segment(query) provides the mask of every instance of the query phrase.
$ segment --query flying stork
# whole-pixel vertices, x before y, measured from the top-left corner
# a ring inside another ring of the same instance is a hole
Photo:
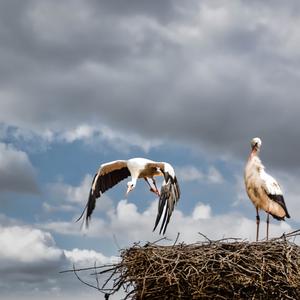
[[[168,162],[157,162],[143,158],[134,158],[127,160],[118,160],[102,164],[93,179],[87,203],[83,212],[77,221],[81,219],[85,213],[86,226],[91,218],[91,216],[96,204],[96,199],[100,197],[105,192],[127,177],[131,176],[131,180],[127,184],[127,188],[126,195],[134,189],[138,179],[144,179],[149,186],[151,192],[155,193],[159,198],[158,211],[153,231],[155,230],[161,218],[162,218],[162,222],[160,230],[160,234],[165,232],[174,208],[174,206],[180,198],[180,188],[173,168]],[[163,176],[164,178],[160,191],[158,190],[154,176]],[[153,185],[152,187],[148,179],[151,179]]]
[[[256,137],[251,140],[251,152],[245,167],[244,177],[246,189],[248,196],[253,203],[256,209],[256,221],[257,227],[256,236],[256,240],[258,242],[260,217],[259,216],[259,209],[263,209],[267,214],[267,239],[268,241],[269,229],[269,215],[271,214],[275,219],[284,221],[285,217],[290,218],[289,214],[286,207],[282,191],[278,183],[272,176],[265,172],[265,168],[258,156],[262,143],[260,138]]]

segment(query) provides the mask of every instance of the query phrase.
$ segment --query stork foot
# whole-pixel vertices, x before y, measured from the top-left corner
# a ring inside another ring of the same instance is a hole
[[[160,196],[160,194],[158,190],[154,189],[153,189],[151,186],[150,191],[154,193],[158,196]]]

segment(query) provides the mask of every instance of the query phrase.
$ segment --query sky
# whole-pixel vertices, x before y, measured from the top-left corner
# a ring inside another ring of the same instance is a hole
[[[173,243],[179,231],[179,242],[191,243],[203,240],[201,233],[212,239],[235,237],[251,241],[255,239],[255,210],[244,189],[243,172],[250,150],[250,140],[258,135],[262,140],[261,158],[266,168],[281,184],[291,219],[281,223],[271,218],[270,233],[272,237],[300,228],[299,180],[300,174],[300,128],[299,124],[300,106],[300,5],[298,1],[217,1],[213,0],[195,1],[168,0],[164,1],[132,0],[115,1],[77,0],[52,1],[48,0],[0,0],[0,284],[0,299],[12,300],[21,299],[101,299],[99,292],[80,284],[73,274],[58,273],[73,267],[86,267],[118,261],[120,250],[131,246],[136,242],[156,241],[161,236],[152,231],[159,201],[141,180],[134,191],[125,197],[126,179],[99,198],[89,229],[85,229],[75,222],[84,208],[93,176],[101,164],[109,161],[139,157],[168,162],[174,167],[182,193],[166,233],[167,243]],[[260,238],[265,238],[265,215],[262,211]],[[119,294],[112,299],[121,299]]]

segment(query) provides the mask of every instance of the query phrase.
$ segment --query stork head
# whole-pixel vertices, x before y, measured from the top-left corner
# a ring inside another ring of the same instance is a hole
[[[256,137],[252,139],[251,142],[251,146],[252,150],[256,149],[254,150],[259,151],[261,147],[262,143],[261,139],[257,137]]]
[[[129,193],[130,192],[135,188],[136,184],[137,183],[133,181],[129,181],[128,183],[127,181],[127,186],[126,197]]]

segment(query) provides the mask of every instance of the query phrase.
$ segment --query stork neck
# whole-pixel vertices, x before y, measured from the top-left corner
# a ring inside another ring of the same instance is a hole
[[[258,156],[258,150],[255,148],[253,148],[249,156],[249,160],[250,160],[254,157]]]
[[[132,180],[131,181],[134,187],[136,185],[137,179],[136,177],[132,177]]]

